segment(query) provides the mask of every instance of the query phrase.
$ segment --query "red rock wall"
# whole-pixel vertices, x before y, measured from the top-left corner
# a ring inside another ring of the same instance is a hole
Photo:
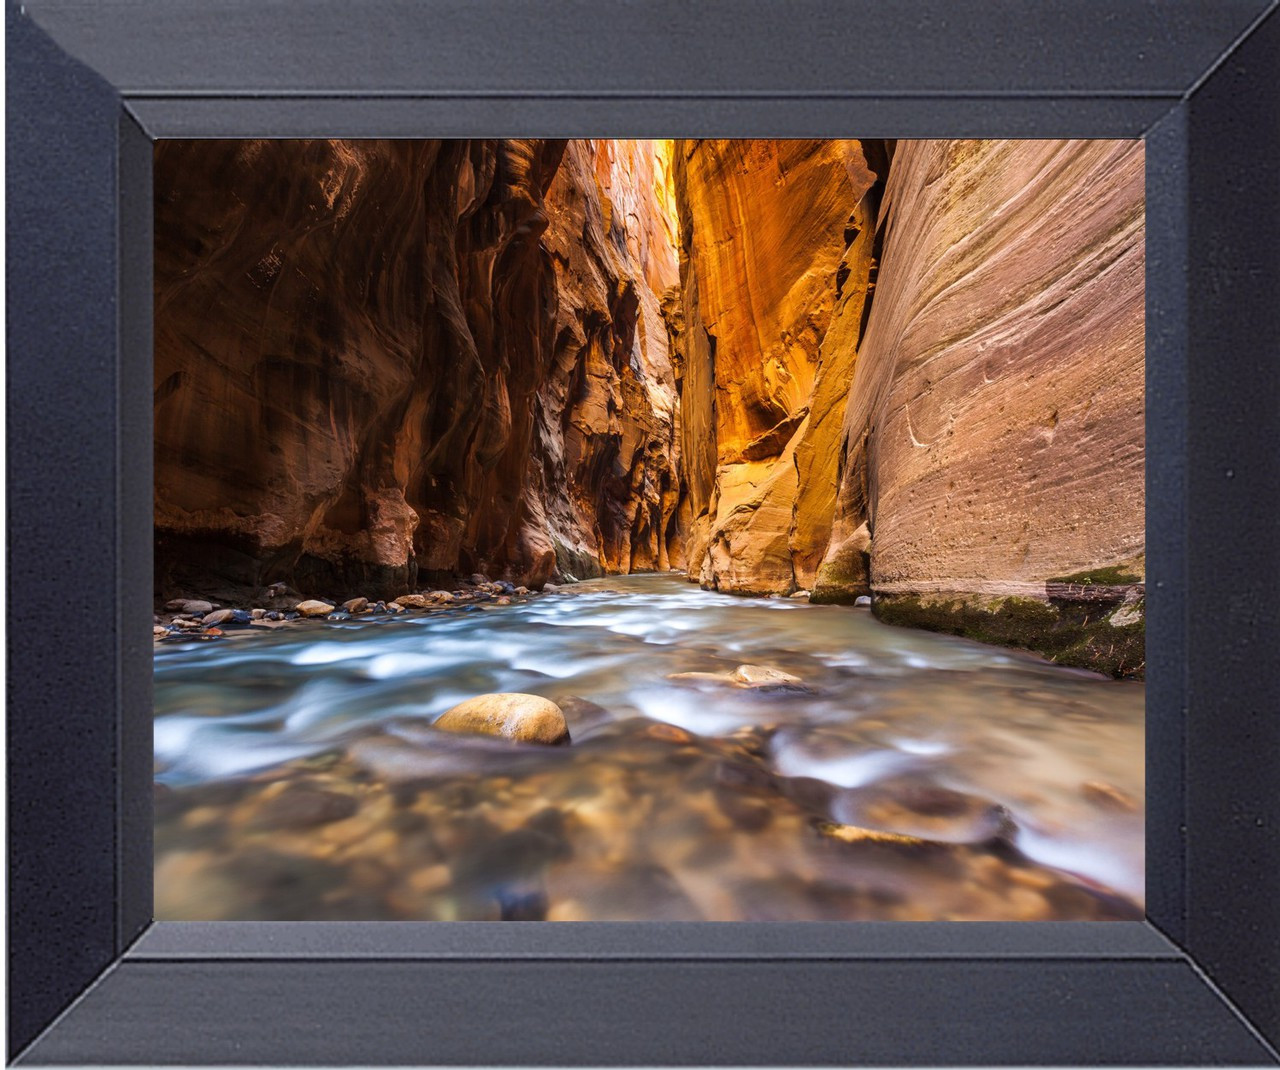
[[[456,572],[479,570],[533,585],[565,567],[627,570],[668,560],[676,498],[675,387],[655,285],[675,275],[660,192],[666,189],[665,165],[652,145],[534,141],[164,141],[156,149],[156,544],[158,592],[226,593],[283,579],[305,592],[392,594]],[[618,212],[609,195],[633,175],[642,177]]]
[[[835,532],[818,588],[833,597],[858,593],[1043,597],[1047,579],[1110,566],[1141,578],[1144,547],[1144,156],[1138,141],[922,141],[900,143],[891,168],[885,202],[883,261],[844,421],[845,446]]]
[[[856,353],[856,335],[873,253],[875,164],[883,165],[883,146],[855,141],[701,141],[677,142],[675,175],[681,222],[682,263],[683,441],[689,492],[687,552],[690,578],[720,590],[787,593],[810,582],[824,550],[832,516],[840,419]]]

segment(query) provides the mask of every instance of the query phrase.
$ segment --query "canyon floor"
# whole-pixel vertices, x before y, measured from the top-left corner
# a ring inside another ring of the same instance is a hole
[[[962,920],[1139,919],[1143,912],[1143,684],[1051,664],[1035,655],[883,623],[866,609],[702,591],[675,574],[641,574],[588,581],[536,596],[232,630],[208,640],[173,638],[155,647],[156,917],[171,920]],[[548,698],[562,709],[573,742],[555,747],[438,731],[431,722],[443,711],[474,695],[513,691]]]

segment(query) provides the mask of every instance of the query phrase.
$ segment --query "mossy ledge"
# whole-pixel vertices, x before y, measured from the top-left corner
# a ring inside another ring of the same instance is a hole
[[[1094,670],[1116,678],[1143,679],[1145,671],[1145,600],[1132,602],[1086,603],[1041,600],[1030,598],[979,599],[961,594],[923,597],[915,595],[874,595],[872,611],[884,623],[961,636],[994,645],[1023,648],[1039,653],[1058,664]]]

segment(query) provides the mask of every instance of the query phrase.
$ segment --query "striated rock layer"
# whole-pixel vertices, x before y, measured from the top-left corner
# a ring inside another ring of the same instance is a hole
[[[1060,660],[1133,675],[1142,669],[1143,446],[1143,153],[1133,141],[699,142],[676,143],[675,182],[681,225],[680,355],[689,576],[708,587],[757,594],[811,589],[815,601],[848,602],[869,594],[883,619],[1041,649]]]
[[[755,593],[788,592],[810,584],[825,551],[834,505],[841,419],[855,360],[859,332],[873,274],[876,208],[888,153],[883,143],[850,141],[703,141],[677,143],[675,177],[682,241],[680,350],[682,357],[683,448],[686,459],[689,516],[687,546],[690,578],[717,589]]]
[[[1043,649],[1063,661],[1131,674],[1142,671],[1142,578],[1144,546],[1144,155],[1138,141],[934,141],[901,143],[895,152],[882,208],[883,260],[844,418],[841,478],[833,532],[813,597],[840,602],[871,592],[882,618]]]
[[[667,162],[653,142],[476,141],[164,141],[156,149],[155,498],[157,591],[233,592],[283,579],[304,591],[393,595],[436,578],[479,570],[536,587],[557,572],[666,566],[677,538],[677,402],[658,292],[676,282]]]

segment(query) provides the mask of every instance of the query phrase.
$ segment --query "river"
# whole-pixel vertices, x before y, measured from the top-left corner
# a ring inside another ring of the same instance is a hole
[[[879,623],[867,609],[708,593],[672,574],[592,580],[507,606],[483,605],[229,632],[223,640],[158,644],[155,659],[156,910],[159,919],[472,920],[1015,920],[1139,918],[1143,900],[1143,685],[1052,665],[1033,655]],[[436,732],[431,719],[463,699],[488,692],[523,692],[549,697],[565,711],[573,743],[547,748]],[[781,670],[802,680],[801,686],[758,690],[682,673],[726,674],[743,663]]]

